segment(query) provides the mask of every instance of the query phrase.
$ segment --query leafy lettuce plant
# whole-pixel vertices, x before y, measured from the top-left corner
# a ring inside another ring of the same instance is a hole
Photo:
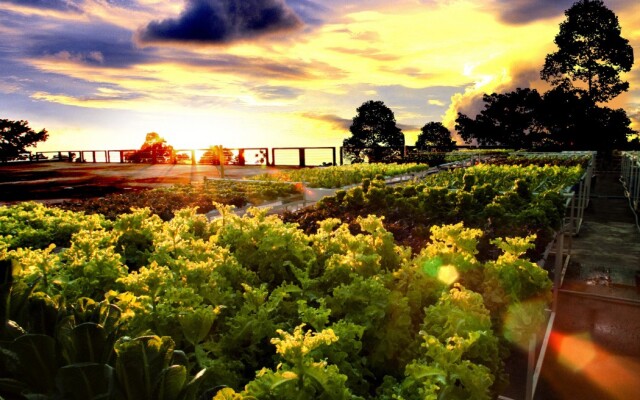
[[[294,329],[293,334],[280,330],[276,331],[280,337],[271,339],[271,343],[276,346],[276,352],[281,360],[274,371],[264,368],[258,372],[256,378],[248,384],[238,398],[249,399],[279,399],[283,400],[314,399],[356,399],[345,386],[347,377],[341,374],[335,365],[330,365],[325,361],[315,359],[313,355],[319,347],[330,345],[339,339],[331,329],[326,329],[320,332],[303,331],[305,325],[301,324]],[[227,390],[219,393],[213,398],[217,400],[228,398],[235,395],[232,391]]]
[[[395,383],[388,379],[380,389],[381,394],[380,399],[401,399],[408,400],[429,399],[433,400],[444,399],[490,399],[494,397],[492,389],[499,366],[498,347],[498,339],[493,335],[489,313],[483,305],[481,296],[456,285],[449,293],[443,293],[438,303],[428,308],[420,334],[423,340],[419,356],[406,365],[404,379]]]

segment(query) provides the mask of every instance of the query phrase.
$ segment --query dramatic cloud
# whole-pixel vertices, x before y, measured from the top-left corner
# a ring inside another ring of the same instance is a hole
[[[319,25],[324,22],[322,16],[330,13],[330,9],[323,4],[323,2],[310,0],[288,0],[287,3],[291,8],[302,20],[306,25]]]
[[[640,105],[634,110],[629,110],[632,111],[629,116],[629,117],[632,121],[633,124],[636,129],[640,129]]]
[[[267,78],[292,82],[307,83],[313,80],[322,80],[327,76],[341,78],[346,74],[342,70],[326,63],[288,59],[284,61],[267,57],[241,56],[226,54],[211,56],[199,56],[185,52],[183,57],[168,58],[168,60],[187,69],[194,71],[202,71],[254,78],[262,80]]]
[[[295,29],[303,24],[300,18],[281,0],[188,0],[187,6],[178,18],[171,18],[149,23],[139,34],[139,39],[143,42],[188,42],[211,43],[226,43],[239,39],[258,37],[267,34]]]
[[[329,124],[337,129],[348,131],[353,123],[352,119],[343,118],[333,114],[322,114],[308,112],[299,114],[305,118],[324,122]],[[396,126],[405,132],[419,129],[419,127],[415,125],[397,123]]]
[[[142,99],[141,94],[126,92],[118,89],[114,89],[99,87],[94,94],[86,95],[76,97],[62,94],[54,94],[46,92],[36,92],[31,95],[33,99],[74,106],[78,107],[95,108],[127,108],[132,100]]]
[[[539,74],[538,70],[527,67],[522,67],[511,72],[511,75],[506,74],[493,82],[484,84],[469,85],[463,92],[454,94],[451,98],[451,103],[443,118],[443,124],[454,132],[455,122],[458,112],[473,118],[481,112],[485,105],[483,98],[483,94],[500,93],[505,93],[513,91],[517,88],[535,88],[544,84],[539,79]],[[538,92],[543,93],[546,89],[538,87]]]
[[[402,56],[391,54],[385,54],[374,48],[361,48],[359,49],[355,48],[334,47],[328,49],[342,54],[355,55],[380,61],[395,61],[399,60]]]
[[[299,89],[295,89],[290,87],[277,86],[261,86],[251,89],[255,94],[262,99],[267,100],[281,100],[294,99],[300,96],[303,91]]]
[[[80,2],[78,1],[64,0],[0,0],[0,3],[11,3],[22,6],[27,7],[46,9],[52,10],[65,11],[72,11],[76,12],[80,11],[79,5],[75,4]]]

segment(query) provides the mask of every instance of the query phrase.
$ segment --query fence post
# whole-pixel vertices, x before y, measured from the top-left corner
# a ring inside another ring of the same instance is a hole
[[[300,167],[304,167],[306,166],[305,153],[305,149],[303,148],[299,148],[299,165]]]
[[[554,268],[554,281],[552,299],[552,311],[556,313],[557,307],[558,295],[560,286],[562,282],[562,273],[564,262],[564,238],[565,232],[564,221],[562,226],[557,234],[556,243],[556,250]]]
[[[244,152],[245,154],[245,149],[241,148],[243,149],[238,149],[238,165],[244,166],[245,164],[245,159]]]

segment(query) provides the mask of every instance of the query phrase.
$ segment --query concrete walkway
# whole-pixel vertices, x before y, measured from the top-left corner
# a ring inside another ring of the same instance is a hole
[[[540,400],[573,399],[606,400],[640,399],[640,292],[636,283],[636,274],[640,272],[640,237],[635,218],[624,195],[619,171],[598,172],[596,180],[579,235],[572,240],[571,259],[559,294],[557,313],[535,398]]]

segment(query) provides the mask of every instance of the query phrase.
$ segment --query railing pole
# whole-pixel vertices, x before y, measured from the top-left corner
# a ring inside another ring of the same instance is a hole
[[[301,167],[305,167],[306,165],[305,152],[305,148],[299,148],[299,166]]]
[[[561,285],[562,281],[562,273],[564,262],[564,225],[557,234],[556,241],[556,251],[554,267],[554,280],[552,304],[552,311],[556,312],[559,289]]]
[[[534,390],[534,378],[536,363],[536,353],[537,339],[535,334],[532,334],[529,341],[528,352],[527,372],[526,387],[525,400],[533,400]]]

